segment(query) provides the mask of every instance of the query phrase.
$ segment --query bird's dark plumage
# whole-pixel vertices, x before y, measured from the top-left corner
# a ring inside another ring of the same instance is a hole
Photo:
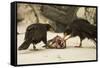
[[[82,42],[82,41],[84,38],[88,38],[93,40],[96,41],[96,34],[97,36],[96,31],[96,26],[95,26],[91,24],[86,20],[82,19],[77,19],[73,21],[74,22],[69,23],[65,29],[64,35],[65,34],[70,35],[69,39],[70,38],[75,36],[79,36],[80,38],[80,47]]]
[[[22,44],[19,48],[19,50],[23,50],[27,49],[30,45],[32,42],[34,50],[36,47],[33,45],[39,43],[41,41],[43,41],[46,45],[47,41],[47,37],[46,39],[47,34],[47,30],[49,30],[50,26],[49,24],[33,24],[29,26],[28,26],[26,30],[24,41]]]

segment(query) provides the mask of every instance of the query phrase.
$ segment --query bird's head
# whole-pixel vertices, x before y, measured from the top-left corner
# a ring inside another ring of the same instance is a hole
[[[47,31],[54,31],[54,28],[49,24],[45,24],[47,29]]]
[[[70,27],[68,25],[65,29],[64,34],[65,37],[70,34],[71,34],[72,31]]]

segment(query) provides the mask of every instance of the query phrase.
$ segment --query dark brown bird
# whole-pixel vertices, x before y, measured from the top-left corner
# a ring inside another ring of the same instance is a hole
[[[82,40],[86,38],[88,38],[94,40],[96,43],[97,33],[96,26],[92,25],[93,24],[89,24],[91,23],[86,20],[82,19],[77,19],[73,21],[74,22],[69,23],[65,29],[64,36],[69,35],[70,35],[68,39],[72,37],[79,36],[80,38],[80,43],[79,47],[83,46],[82,45]]]
[[[19,46],[19,50],[23,50],[27,49],[30,45],[32,43],[33,44],[33,48],[36,49],[35,44],[40,43],[38,42],[43,41],[45,45],[46,43],[47,45],[47,37],[46,39],[47,34],[47,30],[48,30],[52,27],[48,24],[33,24],[29,26],[28,26],[26,30],[24,41],[20,47]]]

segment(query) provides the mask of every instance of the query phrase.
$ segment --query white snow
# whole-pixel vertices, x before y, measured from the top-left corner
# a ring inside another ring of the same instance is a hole
[[[36,48],[39,50],[35,51],[33,50],[32,45],[31,43],[30,47],[26,50],[20,50],[22,51],[17,50],[17,61],[19,65],[22,64],[30,64],[45,63],[60,62],[66,62],[79,61],[94,60],[96,60],[96,44],[92,41],[87,39],[83,40],[82,44],[82,48],[73,47],[75,46],[79,46],[80,40],[80,38],[78,37],[74,37],[66,41],[67,48],[63,49],[46,49],[41,47],[44,45],[45,45],[42,41],[36,45]],[[62,37],[63,37],[63,33],[59,33],[47,32],[47,40],[51,39],[57,35],[61,36]],[[23,43],[24,39],[24,34],[21,34],[17,36],[17,41],[18,39],[17,44],[18,44],[17,47],[18,47]]]

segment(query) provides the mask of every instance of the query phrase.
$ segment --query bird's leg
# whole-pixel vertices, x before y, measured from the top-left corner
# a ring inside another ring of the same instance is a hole
[[[80,39],[80,43],[79,47],[82,47],[82,39]]]
[[[47,41],[48,40],[44,39],[42,40],[45,45],[42,47],[47,47],[48,45]]]
[[[74,46],[77,47],[82,47],[82,39],[80,39],[80,43],[79,46]]]
[[[33,44],[33,49],[36,50],[35,44],[34,46]]]
[[[33,49],[36,50],[35,44],[33,42]]]
[[[79,46],[74,46],[77,47],[82,47],[82,39],[80,39],[80,43]]]

